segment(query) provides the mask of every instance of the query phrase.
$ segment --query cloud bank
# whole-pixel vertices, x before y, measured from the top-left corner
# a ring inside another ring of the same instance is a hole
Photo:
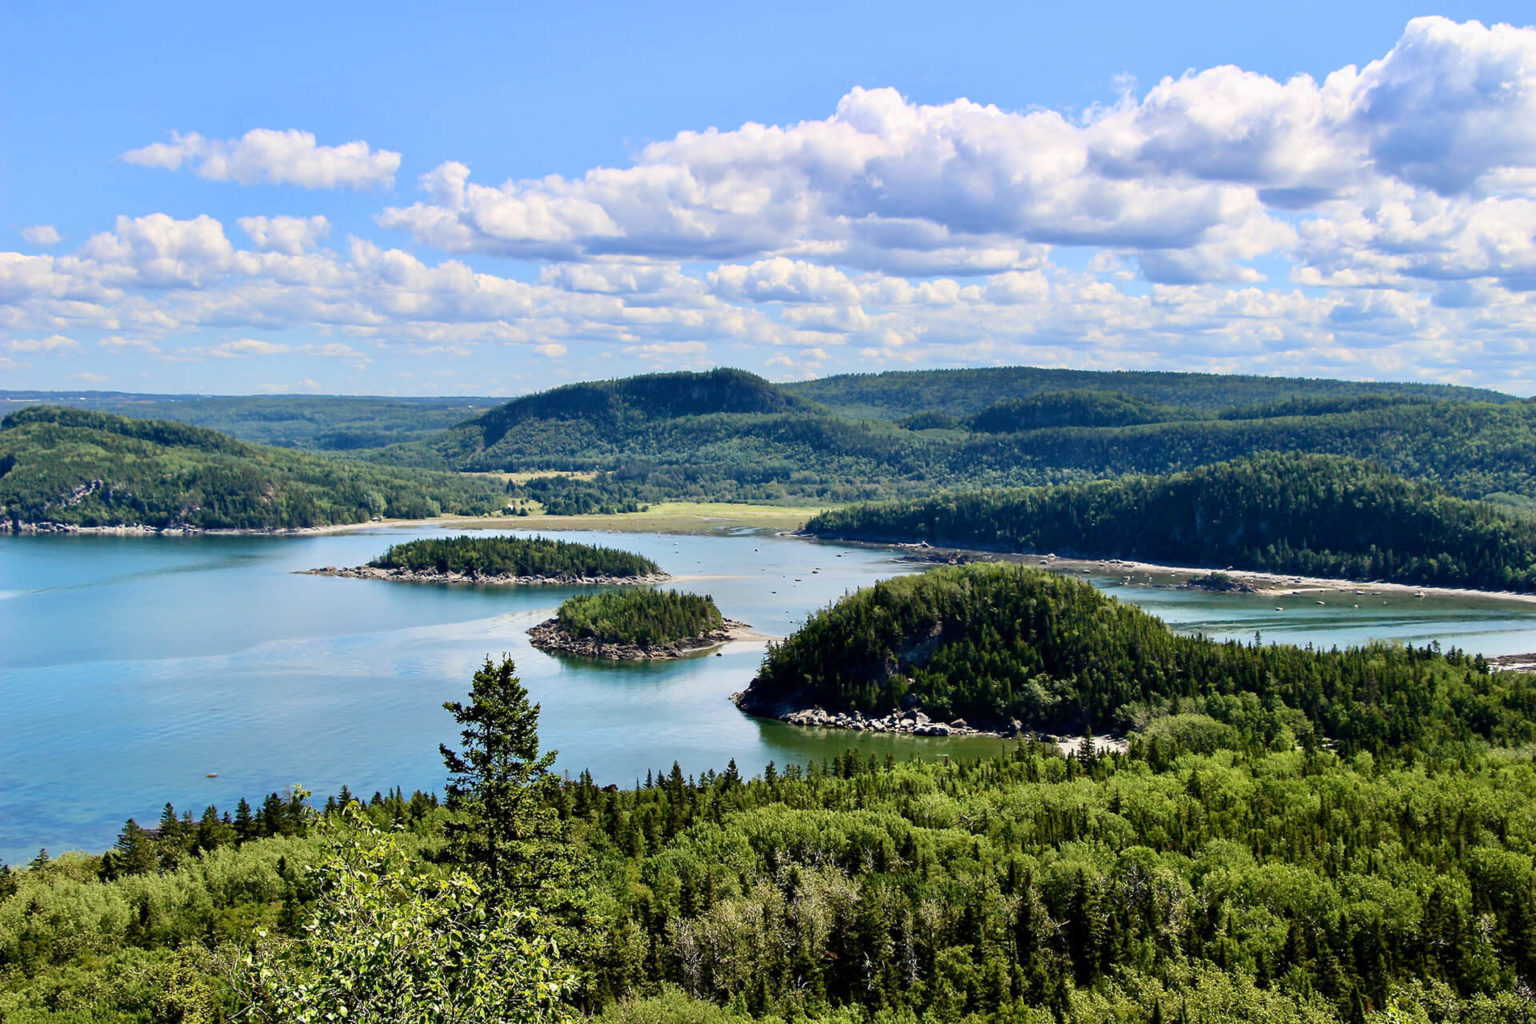
[[[639,149],[629,166],[487,184],[451,159],[420,176],[418,201],[379,209],[373,230],[340,234],[323,214],[241,216],[236,237],[214,217],[122,216],[69,253],[0,253],[0,326],[40,358],[49,353],[26,342],[93,331],[134,342],[97,342],[128,359],[326,355],[314,341],[255,337],[258,332],[334,335],[361,349],[418,351],[443,359],[509,349],[590,377],[594,348],[604,372],[725,362],[783,375],[924,365],[1012,363],[1436,379],[1536,392],[1536,29],[1418,18],[1379,60],[1282,82],[1229,65],[1189,73],[1088,111],[1011,111],[965,99],[920,106],[888,88],[854,88],[821,120],[685,132]],[[375,189],[392,183],[402,157],[360,142],[321,147],[309,133],[258,130],[224,142],[187,134],[123,155],[127,161],[236,182]],[[207,331],[230,331],[231,342],[177,344]],[[534,262],[534,272],[515,273],[501,258]]]

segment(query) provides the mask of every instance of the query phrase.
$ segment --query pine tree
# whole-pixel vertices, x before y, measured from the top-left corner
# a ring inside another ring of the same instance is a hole
[[[451,849],[460,863],[479,875],[490,898],[503,903],[516,893],[537,901],[569,876],[570,860],[558,846],[563,829],[543,797],[557,781],[551,770],[557,752],[540,753],[537,726],[540,709],[517,678],[512,658],[504,655],[499,666],[488,657],[472,679],[469,704],[447,701],[444,706],[462,727],[463,751],[444,745],[440,747],[449,775],[447,790],[449,808],[460,816],[446,825]]]

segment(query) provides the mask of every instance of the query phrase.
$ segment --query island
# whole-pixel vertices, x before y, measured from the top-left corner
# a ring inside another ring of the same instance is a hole
[[[578,595],[567,600],[558,608],[556,616],[527,630],[534,646],[550,652],[613,660],[667,660],[703,653],[734,639],[751,639],[747,624],[724,618],[710,596],[648,589]]]
[[[656,563],[640,555],[606,547],[540,537],[527,538],[504,536],[476,537],[465,535],[449,538],[424,538],[390,546],[383,554],[363,566],[340,568],[331,566],[303,571],[307,574],[424,583],[452,583],[490,585],[590,585],[641,584],[662,582],[670,578]]]

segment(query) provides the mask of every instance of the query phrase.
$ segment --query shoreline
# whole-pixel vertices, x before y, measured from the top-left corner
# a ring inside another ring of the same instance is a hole
[[[946,721],[931,718],[919,709],[895,710],[884,716],[868,716],[860,711],[831,713],[818,706],[798,709],[788,706],[765,706],[754,699],[749,689],[732,694],[730,700],[742,712],[755,717],[772,719],[797,728],[820,728],[893,735],[940,738],[989,738],[1052,743],[1065,755],[1081,751],[1082,736],[1057,735],[1029,729],[1016,719],[1003,728],[977,728],[962,718]],[[1095,747],[1101,752],[1126,753],[1130,743],[1124,736],[1094,736]]]
[[[905,543],[855,541],[826,538],[830,542],[891,550],[906,553],[909,561],[951,565],[964,561],[989,561],[1028,565],[1068,575],[1091,575],[1131,577],[1142,575],[1150,578],[1139,584],[1180,588],[1198,578],[1221,572],[1239,586],[1251,586],[1249,591],[1231,590],[1232,595],[1247,594],[1271,598],[1332,593],[1353,596],[1373,596],[1442,597],[1536,604],[1536,593],[1487,590],[1473,588],[1317,577],[1210,566],[1181,566],[1114,558],[1063,557],[1058,555],[930,545],[925,542]],[[801,535],[811,539],[824,540],[813,535]]]
[[[665,582],[671,579],[670,575],[662,573],[628,577],[602,576],[576,576],[565,574],[550,576],[514,576],[498,574],[484,575],[473,573],[469,574],[368,566],[344,567],[327,566],[304,570],[295,570],[293,574],[376,580],[419,584],[497,586],[594,586],[649,585]]]
[[[747,623],[724,618],[722,628],[713,632],[685,638],[653,648],[630,644],[609,643],[591,637],[581,638],[570,637],[558,628],[558,619],[551,618],[525,630],[531,639],[532,646],[548,653],[614,661],[651,661],[674,660],[709,652],[733,641],[753,641],[772,638],[754,632]]]
[[[627,513],[588,513],[560,516],[542,513],[528,516],[488,515],[447,515],[410,519],[383,519],[302,527],[246,528],[153,527],[142,523],[92,526],[50,521],[21,523],[15,528],[9,519],[0,518],[0,535],[50,535],[55,534],[125,536],[253,536],[302,537],[377,530],[438,527],[443,529],[484,530],[581,531],[699,535],[740,529],[767,530],[792,535],[816,512],[825,510],[825,506],[784,506],[750,503],[692,502],[658,502],[646,511]]]

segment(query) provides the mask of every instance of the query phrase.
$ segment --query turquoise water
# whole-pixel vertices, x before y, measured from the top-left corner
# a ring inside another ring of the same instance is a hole
[[[111,843],[125,818],[154,819],[167,799],[180,809],[232,804],[300,783],[313,792],[438,789],[443,779],[437,744],[457,739],[441,702],[462,697],[483,657],[509,652],[543,711],[540,733],[571,774],[589,768],[599,782],[627,785],[678,760],[689,774],[723,768],[732,757],[749,774],[767,763],[820,759],[850,745],[879,754],[968,754],[999,749],[1001,740],[935,740],[797,729],[744,716],[726,698],[749,681],[762,655],[761,642],[731,643],[718,655],[624,667],[555,657],[531,649],[524,632],[576,589],[444,587],[297,575],[295,569],[362,563],[393,542],[438,531],[381,529],[305,538],[18,537],[0,540],[0,857],[13,864],[33,857],[39,847],[101,849]],[[714,595],[723,612],[768,635],[785,635],[810,612],[873,580],[921,568],[885,552],[743,531],[733,535],[569,534],[564,536],[643,552],[676,576],[673,586]],[[1182,627],[1212,635],[1329,645],[1393,638],[1419,643],[1434,639],[1490,654],[1536,651],[1536,605],[1401,598],[1359,609],[1303,603],[1277,613],[1274,599],[1119,586],[1116,578],[1093,581]]]

